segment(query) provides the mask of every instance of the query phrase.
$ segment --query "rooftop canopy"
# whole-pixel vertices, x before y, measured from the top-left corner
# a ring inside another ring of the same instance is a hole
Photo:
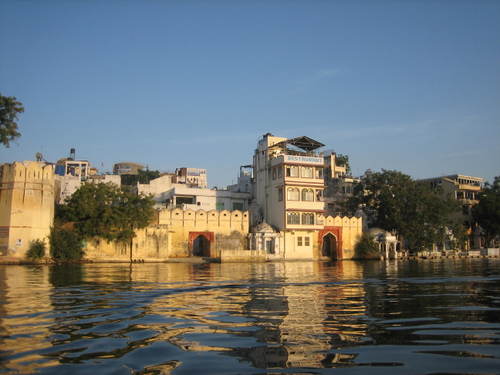
[[[325,146],[325,145],[321,143],[306,136],[300,136],[302,137],[298,137],[286,140],[284,143],[293,145],[301,149],[309,152],[319,148]]]

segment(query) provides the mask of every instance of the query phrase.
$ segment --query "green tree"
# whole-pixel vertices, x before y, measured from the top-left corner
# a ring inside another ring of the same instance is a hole
[[[101,183],[97,184],[85,183],[71,197],[65,205],[58,208],[57,212],[62,222],[73,222],[75,230],[83,238],[89,239],[97,237],[110,241],[131,242],[135,234],[135,230],[146,227],[152,220],[154,213],[154,201],[149,197],[136,195],[119,189],[116,185],[109,183],[105,184]]]
[[[357,209],[362,208],[368,217],[368,221],[371,226],[378,227],[388,231],[395,231],[401,239],[405,239],[408,249],[414,251],[422,250],[431,247],[433,243],[438,243],[443,241],[449,230],[456,222],[454,213],[459,212],[459,205],[454,201],[443,197],[439,191],[432,190],[426,185],[413,181],[410,176],[397,171],[382,170],[382,172],[373,172],[365,173],[360,183],[355,186],[353,196],[348,200],[347,205],[348,213],[353,214]]]
[[[474,218],[484,231],[487,244],[489,245],[494,238],[500,235],[500,176],[495,176],[493,184],[487,184],[483,190],[479,195],[479,203],[473,207],[472,212]]]
[[[346,170],[346,174],[348,174],[349,175],[351,171],[349,159],[349,156],[345,154],[336,154],[335,159],[336,164],[340,166],[342,165],[345,166]]]
[[[128,186],[134,186],[138,183],[144,184],[148,184],[152,180],[160,177],[160,172],[157,170],[148,170],[150,169],[144,170],[140,169],[136,175],[132,175],[126,174],[121,175],[121,184]]]
[[[73,231],[73,230],[60,227],[53,227],[49,237],[51,257],[56,261],[80,261],[84,254],[82,239],[77,232]]]
[[[17,118],[18,114],[24,112],[24,108],[21,102],[17,101],[16,97],[8,97],[0,95],[0,141],[4,146],[9,147],[11,142],[22,135],[18,132]]]
[[[370,234],[364,232],[360,239],[355,246],[355,257],[361,259],[380,259],[380,253],[378,245]]]
[[[45,250],[46,246],[44,241],[43,241],[39,239],[32,241],[28,250],[26,254],[26,257],[31,260],[38,260],[44,257],[45,255]]]

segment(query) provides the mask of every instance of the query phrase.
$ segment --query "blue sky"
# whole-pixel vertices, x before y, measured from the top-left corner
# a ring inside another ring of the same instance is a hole
[[[326,144],[327,148],[349,155],[354,174],[360,175],[367,169],[397,169],[416,178],[456,173],[492,178],[500,173],[500,1],[404,1],[297,1],[244,1],[88,0],[72,1],[4,0],[0,2],[0,94],[17,97],[27,108],[20,118],[21,137],[7,149],[0,148],[0,162],[30,159],[40,150],[49,162],[68,155],[70,147],[76,147],[78,157],[87,159],[104,172],[120,161],[135,161],[166,172],[182,166],[208,168],[209,185],[222,187],[235,181],[239,165],[251,163],[257,140],[266,132],[287,137],[307,135]]]

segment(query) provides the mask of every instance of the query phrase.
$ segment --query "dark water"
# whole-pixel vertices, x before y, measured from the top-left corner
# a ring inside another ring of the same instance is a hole
[[[132,264],[110,264],[71,266],[0,266],[0,373],[91,374],[339,374],[500,374],[500,259],[460,260],[407,262],[341,262],[332,264],[308,262],[253,264]]]

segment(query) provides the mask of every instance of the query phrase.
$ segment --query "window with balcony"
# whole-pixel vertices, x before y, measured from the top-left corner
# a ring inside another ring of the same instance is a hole
[[[288,188],[287,191],[287,200],[292,201],[296,201],[300,200],[299,194],[299,189],[297,188]]]
[[[287,213],[287,224],[300,224],[300,214],[298,213],[291,212]]]
[[[313,168],[311,167],[302,167],[302,170],[301,174],[303,178],[313,178]]]
[[[314,214],[312,213],[303,213],[302,216],[302,224],[305,225],[314,225]]]
[[[283,167],[279,166],[277,168],[277,177],[280,178],[282,177],[282,168]]]
[[[314,193],[312,189],[303,189],[302,192],[302,201],[314,201]]]
[[[276,168],[273,168],[272,171],[272,179],[275,180],[277,176],[277,173]]]

